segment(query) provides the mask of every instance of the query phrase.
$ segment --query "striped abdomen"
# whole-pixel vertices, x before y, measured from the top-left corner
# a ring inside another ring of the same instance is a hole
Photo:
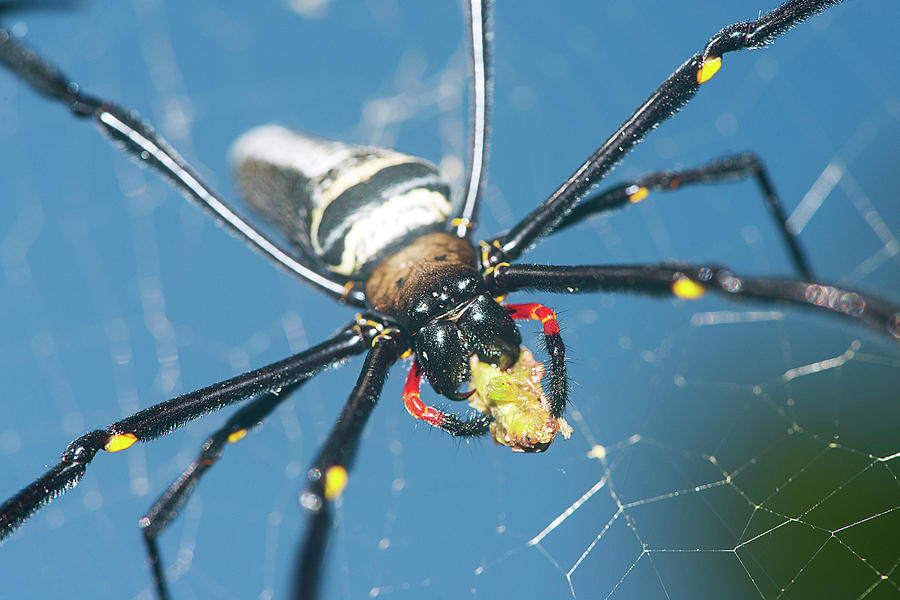
[[[264,218],[298,247],[304,258],[315,261],[330,271],[354,279],[375,265],[384,253],[423,233],[441,228],[450,213],[449,187],[432,163],[387,149],[352,145],[313,138],[273,124],[251,130],[239,138],[232,147],[231,156],[239,185],[249,204]]]

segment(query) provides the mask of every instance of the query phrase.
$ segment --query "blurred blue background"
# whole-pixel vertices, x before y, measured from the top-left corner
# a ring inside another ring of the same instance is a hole
[[[324,597],[333,598],[714,598],[900,597],[897,457],[898,449],[900,355],[895,344],[842,320],[711,298],[692,303],[614,296],[524,296],[557,308],[571,357],[573,438],[540,455],[516,455],[485,440],[462,444],[409,419],[400,401],[403,369],[395,369],[363,439],[327,562]],[[160,180],[114,151],[98,133],[0,72],[0,378],[0,497],[7,497],[45,470],[73,437],[154,403],[299,351],[329,335],[353,315],[241,246]],[[456,2],[175,2],[90,0],[74,11],[14,15],[5,22],[92,92],[136,109],[159,129],[225,197],[236,197],[225,157],[232,141],[251,126],[274,121],[326,137],[393,146],[459,173],[466,140],[464,50],[460,12]],[[608,179],[611,183],[652,170],[692,166],[727,153],[752,150],[764,157],[788,210],[822,201],[800,236],[820,277],[900,301],[900,171],[900,66],[895,31],[900,5],[890,0],[846,3],[800,27],[766,50],[726,56],[722,70],[681,114],[655,131]],[[737,0],[706,3],[601,0],[550,5],[541,1],[502,3],[496,9],[496,118],[481,238],[512,225],[570,174],[666,76],[721,27],[774,6]],[[303,524],[296,500],[305,470],[356,379],[360,359],[315,378],[256,432],[230,448],[161,542],[175,598],[284,598]],[[154,443],[96,458],[82,484],[37,514],[0,549],[0,597],[152,597],[137,520],[195,455],[205,436],[227,417],[212,415]],[[545,241],[524,258],[541,263],[651,262],[674,259],[723,262],[742,274],[790,274],[790,266],[753,183],[739,183],[663,194]],[[540,348],[538,328],[524,325],[526,344]]]

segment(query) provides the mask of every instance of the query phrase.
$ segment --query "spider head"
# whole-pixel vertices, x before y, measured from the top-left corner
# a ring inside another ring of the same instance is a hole
[[[410,319],[419,323],[413,340],[418,361],[434,390],[450,399],[463,400],[470,394],[458,391],[461,385],[470,381],[472,374],[469,357],[477,356],[480,361],[493,365],[504,371],[518,360],[521,336],[508,311],[490,296],[476,270],[442,279],[433,291],[422,295],[410,310]]]

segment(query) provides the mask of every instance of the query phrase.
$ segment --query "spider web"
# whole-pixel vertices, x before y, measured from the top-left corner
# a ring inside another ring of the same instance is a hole
[[[514,455],[483,440],[462,445],[411,421],[399,401],[402,378],[395,370],[368,428],[338,518],[326,573],[326,597],[779,598],[900,598],[900,500],[897,389],[900,361],[896,345],[850,323],[765,305],[651,300],[632,296],[537,296],[532,298],[558,309],[571,358],[573,438],[540,455]],[[3,75],[0,79],[0,183],[0,349],[5,399],[0,405],[0,496],[7,496],[43,471],[74,436],[153,403],[278,359],[324,338],[352,316],[247,251],[150,174],[110,150],[100,136]],[[76,11],[24,16],[15,26],[90,90],[130,105],[151,120],[224,194],[234,197],[224,154],[232,140],[253,125],[274,121],[329,137],[376,142],[430,158],[458,175],[465,146],[461,21],[454,3],[301,3],[261,6],[207,1],[167,7],[157,0],[88,3]],[[899,301],[900,75],[891,27],[900,15],[892,2],[838,6],[764,51],[727,56],[722,71],[680,115],[660,128],[614,172],[611,182],[659,168],[691,166],[728,152],[757,151],[765,160],[820,277]],[[481,236],[508,227],[568,175],[670,71],[721,26],[770,7],[733,1],[693,10],[648,2],[573,3],[570,13],[546,14],[543,2],[497,7],[497,115]],[[318,376],[246,440],[229,448],[161,542],[175,598],[285,596],[303,523],[297,503],[303,473],[352,386],[360,362]],[[82,484],[40,512],[3,546],[1,596],[152,597],[136,520],[195,455],[205,437],[228,416],[211,415],[165,439],[95,460]],[[744,274],[788,274],[791,268],[752,184],[744,183],[652,195],[647,202],[550,238],[525,258],[540,263],[715,261]],[[526,344],[539,349],[538,330],[525,325]]]

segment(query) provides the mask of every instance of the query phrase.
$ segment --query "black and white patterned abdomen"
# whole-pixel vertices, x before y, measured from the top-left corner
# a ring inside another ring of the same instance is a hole
[[[386,149],[317,139],[276,125],[266,125],[249,131],[237,140],[231,150],[231,158],[240,188],[251,207],[292,242],[307,260],[313,260],[332,272],[352,278],[374,266],[386,250],[394,248],[417,235],[441,228],[451,212],[448,186],[433,163]]]

